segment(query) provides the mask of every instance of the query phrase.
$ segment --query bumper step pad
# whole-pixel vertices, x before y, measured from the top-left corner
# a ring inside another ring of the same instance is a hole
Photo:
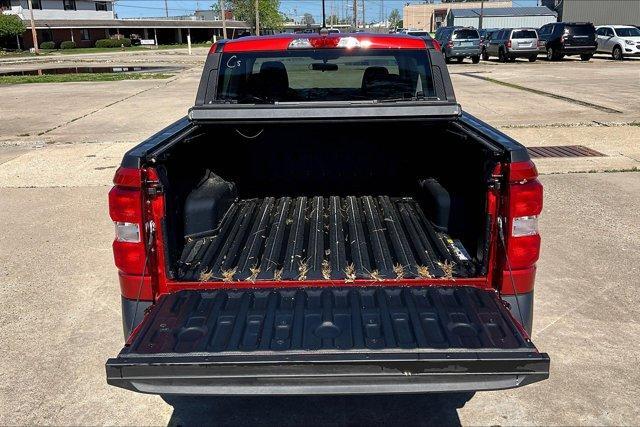
[[[186,281],[330,280],[426,278],[467,277],[474,274],[474,266],[458,240],[454,241],[447,235],[436,231],[425,216],[417,202],[410,198],[390,198],[386,196],[344,197],[325,197],[272,198],[241,200],[233,204],[225,215],[218,229],[208,235],[188,239],[178,266],[178,279]]]

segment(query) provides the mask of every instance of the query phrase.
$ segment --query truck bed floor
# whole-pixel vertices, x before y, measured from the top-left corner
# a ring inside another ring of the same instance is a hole
[[[383,279],[456,276],[463,277],[473,274],[473,265],[469,258],[450,237],[435,230],[414,199],[382,196],[344,197],[290,197],[241,200],[234,203],[224,216],[218,228],[205,235],[188,237],[178,267],[178,279],[192,281],[222,280],[226,281],[263,280],[308,280]]]

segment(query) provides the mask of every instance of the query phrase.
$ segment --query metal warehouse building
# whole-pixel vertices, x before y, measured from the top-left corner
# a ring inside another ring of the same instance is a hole
[[[543,0],[543,4],[551,7],[558,11],[560,18],[565,21],[582,22],[591,22],[595,25],[640,25],[640,0]]]
[[[557,22],[557,13],[546,7],[511,7],[509,8],[486,8],[482,11],[483,17],[482,24],[482,28],[514,28],[527,27],[538,28],[548,23]],[[480,27],[480,19],[481,9],[473,8],[475,9],[451,9],[447,16],[447,25],[450,26]]]

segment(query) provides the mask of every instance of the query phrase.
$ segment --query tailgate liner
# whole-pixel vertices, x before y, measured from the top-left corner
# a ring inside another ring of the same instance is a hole
[[[188,238],[178,264],[178,280],[187,281],[323,280],[344,280],[350,278],[381,280],[385,279],[408,278],[444,277],[448,274],[457,277],[468,277],[474,275],[474,265],[460,242],[452,240],[447,234],[436,231],[416,201],[411,198],[391,198],[387,196],[333,197],[289,197],[240,200],[232,204],[217,229],[207,235]]]
[[[163,296],[147,315],[130,344],[124,348],[118,357],[107,361],[107,377],[110,384],[147,393],[210,394],[289,394],[298,393],[321,394],[483,390],[515,387],[548,378],[549,358],[535,348],[494,291],[466,286],[398,287],[311,288],[248,290],[189,290]]]

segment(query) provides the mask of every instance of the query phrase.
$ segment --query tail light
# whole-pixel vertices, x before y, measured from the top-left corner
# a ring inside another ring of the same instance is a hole
[[[510,49],[512,46],[512,41],[510,40],[509,39],[506,43],[506,47]]]
[[[538,40],[537,43],[538,48],[541,48],[545,46],[545,42],[542,40]]]
[[[115,238],[113,244],[114,261],[119,272],[122,293],[124,297],[135,298],[140,295],[144,297],[149,295],[150,288],[141,293],[141,283],[146,283],[145,288],[150,286],[148,278],[148,270],[146,266],[146,250],[144,240],[145,229],[144,231],[142,184],[142,171],[139,169],[119,168],[114,177],[114,186],[109,193],[109,212],[115,226]]]
[[[506,251],[508,262],[503,273],[502,289],[504,293],[527,292],[532,290],[535,271],[535,264],[539,257],[540,253],[541,240],[538,228],[538,219],[543,207],[543,186],[537,179],[538,174],[535,166],[530,160],[528,162],[518,162],[510,164],[508,170],[508,186],[505,205],[506,217],[504,232]],[[514,284],[516,289],[512,290]]]
[[[434,40],[431,40],[432,45],[435,50],[440,52],[441,50],[441,45],[437,40],[433,39]]]
[[[354,37],[342,37],[316,36],[318,37],[300,38],[292,40],[289,45],[289,49],[307,49],[314,48],[312,49],[333,48],[370,48],[371,42],[367,40],[360,40]]]
[[[449,40],[446,45],[447,48],[452,48],[453,46],[453,41]]]

